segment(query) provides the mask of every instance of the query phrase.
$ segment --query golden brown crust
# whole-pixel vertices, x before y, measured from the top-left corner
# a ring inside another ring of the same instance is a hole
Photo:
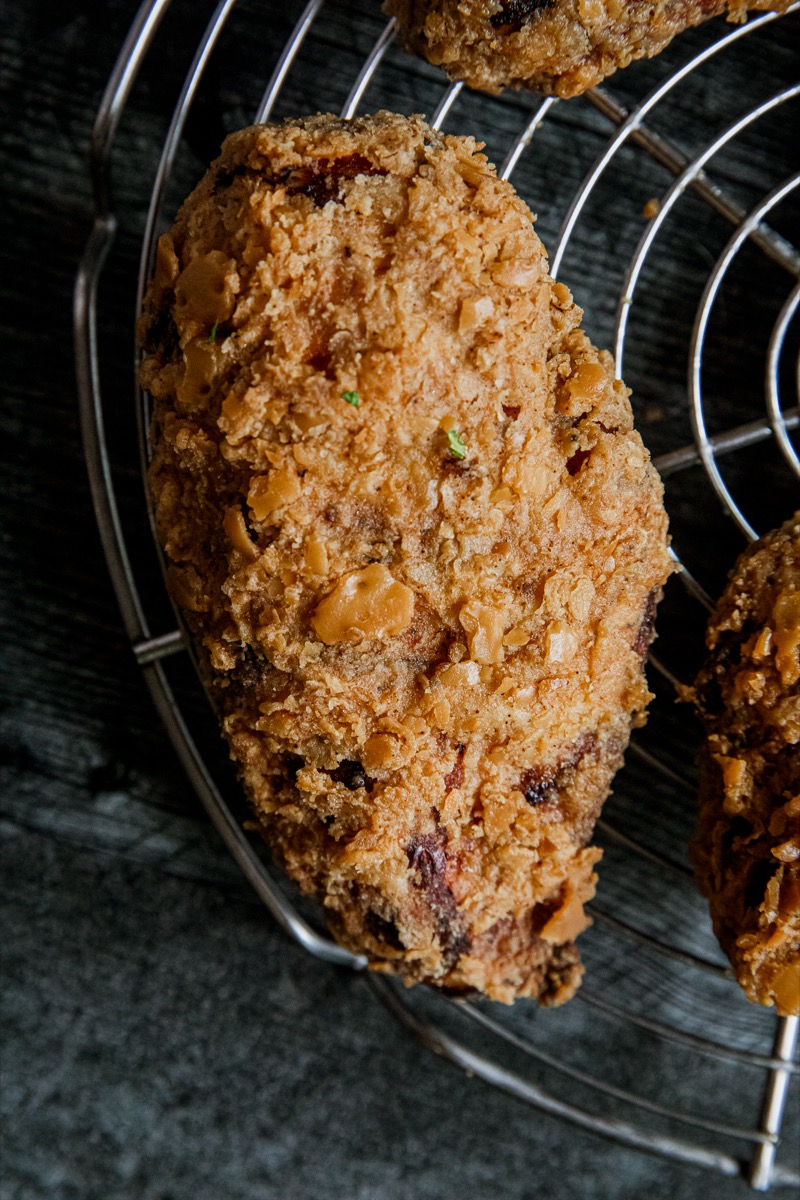
[[[655,594],[670,572],[660,483],[633,425],[626,389],[578,327],[580,316],[565,285],[553,283],[527,208],[467,138],[441,137],[418,119],[384,113],[348,122],[321,116],[235,133],[164,239],[139,328],[147,356],[141,378],[154,397],[152,488],[159,534],[171,563],[171,587],[204,649],[231,749],[272,852],[303,890],[319,898],[340,941],[369,955],[373,967],[456,989],[476,988],[503,1001],[530,994],[553,1004],[572,995],[582,971],[572,940],[587,923],[582,904],[592,894],[599,851],[585,846],[628,738],[648,699],[642,667],[652,629]]]
[[[709,898],[714,928],[750,1001],[776,1006],[780,1015],[800,1015],[800,512],[793,519],[749,548],[738,562],[708,627],[707,642],[711,655],[696,681],[695,695],[707,734],[702,756],[699,825],[693,852],[699,886]]]
[[[681,30],[727,11],[729,21],[744,21],[749,10],[785,11],[790,0],[678,0],[450,0],[384,0],[384,11],[398,19],[401,37],[407,49],[444,68],[452,79],[461,80],[478,89],[497,94],[503,87],[526,88],[562,97],[578,95],[636,59],[656,56]]]

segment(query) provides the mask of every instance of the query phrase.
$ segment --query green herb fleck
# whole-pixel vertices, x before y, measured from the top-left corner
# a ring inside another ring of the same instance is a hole
[[[216,339],[219,321],[216,321],[213,326],[207,339],[207,343],[214,344]]]
[[[357,391],[347,390],[342,393],[342,398],[349,404],[357,408],[360,406],[360,397]]]
[[[467,452],[467,448],[458,431],[454,430],[448,430],[447,435],[449,449],[454,456],[459,459],[465,459]]]

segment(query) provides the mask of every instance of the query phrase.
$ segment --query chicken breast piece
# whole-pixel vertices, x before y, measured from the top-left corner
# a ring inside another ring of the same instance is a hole
[[[397,18],[401,38],[408,50],[445,69],[451,79],[463,81],[474,88],[497,94],[505,87],[525,88],[565,98],[578,95],[634,60],[658,55],[679,32],[727,11],[728,21],[743,22],[750,10],[786,11],[791,0],[621,0],[384,0],[384,12]]]
[[[702,753],[699,822],[693,854],[699,886],[708,898],[715,931],[749,1000],[776,1008],[781,1015],[800,1015],[800,512],[783,526],[753,545],[741,557],[709,623],[707,640],[710,656],[695,684],[695,699],[707,733]]]
[[[586,845],[629,736],[649,699],[643,673],[657,595],[670,570],[660,481],[633,426],[627,390],[579,327],[581,315],[565,285],[553,282],[528,209],[467,138],[442,137],[419,119],[383,113],[350,121],[322,115],[234,133],[163,239],[138,331],[147,353],[140,374],[154,401],[150,482],[172,590],[197,638],[231,749],[255,814],[274,855],[303,891],[317,897],[338,940],[368,955],[373,968],[506,1001],[523,994],[554,1004],[572,995],[582,972],[573,940],[584,927],[599,851]]]

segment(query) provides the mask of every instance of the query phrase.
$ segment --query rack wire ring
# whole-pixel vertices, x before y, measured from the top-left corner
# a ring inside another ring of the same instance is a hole
[[[796,475],[800,478],[800,459],[788,436],[790,425],[788,415],[781,409],[778,380],[779,363],[789,326],[800,305],[800,283],[789,295],[776,321],[769,346],[766,370],[766,383],[767,407],[773,433],[787,461]],[[796,370],[798,395],[800,399],[800,360]]]
[[[92,167],[97,216],[76,283],[75,314],[77,371],[86,457],[104,549],[130,640],[159,712],[193,784],[230,851],[266,906],[286,931],[319,958],[361,968],[366,964],[312,929],[276,885],[262,859],[255,854],[209,772],[177,704],[166,673],[170,655],[188,647],[180,629],[159,634],[151,632],[129,557],[115,495],[114,480],[104,433],[97,327],[97,284],[116,229],[110,206],[109,156],[135,77],[152,45],[170,0],[146,0],[135,20],[103,97],[94,131]],[[533,1105],[628,1145],[735,1175],[743,1169],[742,1161],[730,1154],[592,1113],[567,1103],[475,1051],[442,1028],[417,1016],[410,996],[385,979],[370,977],[372,987],[397,1015],[425,1041],[454,1062]],[[791,1061],[797,1036],[797,1019],[778,1021],[772,1055],[734,1049],[627,1012],[602,1000],[599,1006],[616,1020],[631,1020],[665,1041],[687,1045],[703,1055],[734,1059],[746,1067],[767,1071],[761,1120],[753,1131],[677,1112],[649,1101],[649,1107],[703,1128],[742,1138],[753,1146],[748,1175],[754,1187],[798,1186],[800,1175],[775,1163],[788,1080],[797,1069]],[[154,238],[186,115],[220,31],[234,7],[234,0],[221,0],[211,17],[176,105],[151,197],[138,282],[139,296],[148,272]],[[687,167],[681,152],[646,127],[642,105],[630,115],[610,93],[598,90],[587,98],[617,129],[618,146],[628,138],[677,176]],[[778,350],[770,351],[768,370],[776,385],[769,418],[709,439],[715,453],[772,437],[780,444],[781,433],[797,426],[797,410],[781,410],[777,389]],[[303,10],[277,61],[257,111],[261,119],[272,112],[284,84],[313,25],[324,9],[324,0],[311,0]],[[350,90],[344,110],[354,113],[392,46],[393,25],[385,26]],[[699,65],[777,18],[769,13],[728,34],[692,60],[658,91],[658,101]],[[518,164],[555,103],[541,101],[506,154],[501,170],[507,177]],[[800,256],[792,246],[756,224],[749,232],[764,252],[797,275]],[[694,173],[692,184],[714,210],[737,225],[743,220],[739,208],[699,171]],[[439,998],[436,1002],[514,1046],[516,1036],[476,1010]],[[677,881],[686,876],[665,858],[651,855],[632,837],[606,826],[632,854],[672,871]],[[434,113],[435,124],[442,125],[463,91],[460,84],[446,86]],[[668,455],[670,469],[679,470],[702,458],[697,447],[684,447]],[[661,946],[661,951],[716,973],[716,965],[675,947]],[[575,211],[557,246],[557,263],[581,212]],[[665,780],[673,769],[656,757],[651,764]],[[794,309],[788,303],[775,328],[786,329]],[[525,1055],[545,1059],[532,1042],[523,1042]],[[619,1098],[642,1106],[643,1098],[627,1092]],[[563,1064],[551,1064],[574,1079],[579,1073]],[[143,458],[146,415],[139,409]],[[625,935],[658,942],[632,927]],[[608,914],[598,914],[607,923],[625,925]],[[636,746],[637,756],[645,764],[648,752]],[[774,334],[771,346],[781,346],[780,334]],[[675,677],[664,667],[665,679]]]

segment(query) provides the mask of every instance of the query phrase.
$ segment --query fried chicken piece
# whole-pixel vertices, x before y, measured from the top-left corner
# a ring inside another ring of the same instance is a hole
[[[524,88],[565,98],[578,95],[634,60],[658,55],[680,31],[728,11],[728,21],[743,22],[749,10],[785,11],[791,0],[632,0],[390,0],[384,0],[384,12],[397,18],[401,38],[408,50],[445,69],[452,80],[461,80],[474,88],[496,94],[505,87]]]
[[[633,424],[626,389],[579,328],[580,315],[566,286],[553,282],[528,209],[467,138],[443,137],[416,119],[384,113],[351,121],[321,115],[233,134],[163,239],[141,320],[142,380],[154,398],[151,483],[160,538],[171,563],[171,587],[197,639],[245,789],[274,856],[304,891],[318,899],[338,940],[367,955],[373,968],[457,990],[475,989],[504,1002],[525,994],[554,1004],[572,995],[582,974],[574,938],[588,923],[583,904],[593,893],[599,851],[586,845],[629,736],[649,697],[642,673],[658,592],[670,571],[660,483]]]
[[[800,514],[753,545],[741,556],[708,626],[707,643],[711,655],[695,682],[695,699],[707,733],[702,755],[699,824],[693,855],[699,887],[708,898],[715,931],[731,961],[737,979],[751,1001],[776,1007],[780,1015],[800,1015]]]

